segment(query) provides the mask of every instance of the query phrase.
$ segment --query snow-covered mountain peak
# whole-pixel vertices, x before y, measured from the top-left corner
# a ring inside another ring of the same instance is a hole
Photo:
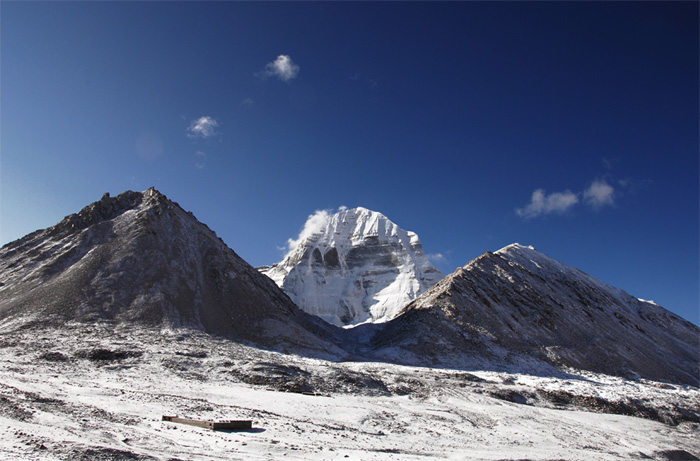
[[[531,245],[523,245],[519,243],[513,243],[496,251],[496,253],[502,254],[503,253],[518,253],[537,252],[536,248]]]
[[[348,242],[356,242],[368,238],[377,238],[381,241],[398,237],[400,229],[399,227],[382,214],[362,207],[352,208],[353,209],[342,208],[336,213],[329,216],[324,228],[319,229],[320,238],[317,242],[329,245],[335,244],[344,245]]]
[[[524,270],[532,274],[552,280],[565,278],[577,281],[579,283],[595,287],[599,290],[605,291],[610,293],[621,299],[626,299],[630,296],[621,289],[611,286],[580,270],[559,261],[535,250],[534,246],[526,246],[516,243],[514,243],[503,248],[493,253],[493,254],[507,261],[508,266],[514,269]]]
[[[514,270],[524,270],[530,273],[546,277],[553,276],[557,274],[584,280],[588,283],[609,289],[617,290],[602,282],[579,270],[537,251],[533,246],[524,245],[517,243],[513,243],[502,248],[492,253],[488,252],[475,260],[468,263],[465,269],[472,267],[483,258],[496,257],[501,259],[507,263],[507,267]]]
[[[319,211],[309,217],[298,238],[289,240],[290,251],[283,261],[270,267],[261,268],[262,272],[274,280],[303,309],[336,325],[353,325],[365,322],[382,322],[393,318],[402,307],[442,278],[442,274],[429,262],[417,234],[402,229],[382,214],[363,207],[349,208],[341,207],[337,212]]]

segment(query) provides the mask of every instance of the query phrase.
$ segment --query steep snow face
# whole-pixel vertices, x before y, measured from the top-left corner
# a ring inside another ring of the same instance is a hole
[[[430,356],[439,361],[452,360],[461,354],[507,365],[538,361],[560,367],[568,367],[634,378],[640,377],[696,385],[700,384],[699,370],[700,328],[656,304],[638,299],[583,272],[535,251],[532,247],[514,244],[493,253],[488,252],[447,277],[407,307],[396,319],[375,335],[372,348],[410,351],[418,357]]]
[[[344,209],[333,215],[318,213],[310,218],[298,241],[291,242],[296,245],[281,263],[259,269],[271,278],[304,310],[338,326],[354,325],[366,322],[384,322],[393,318],[407,304],[443,277],[442,273],[430,263],[416,234],[402,229],[380,213],[361,208]]]
[[[101,200],[68,217],[53,227],[35,232],[0,249],[0,325],[36,323],[60,325],[67,321],[128,323],[132,322],[167,327],[190,327],[260,344],[268,345],[298,336],[299,341],[320,349],[329,346],[315,334],[324,335],[329,326],[300,311],[276,285],[253,268],[228,247],[205,225],[153,188],[143,192],[126,192],[116,197],[103,196]]]

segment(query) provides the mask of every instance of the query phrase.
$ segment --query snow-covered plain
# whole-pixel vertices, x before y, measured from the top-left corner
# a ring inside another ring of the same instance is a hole
[[[559,377],[412,367],[373,362],[333,362],[266,351],[186,330],[148,330],[143,328],[74,324],[61,329],[21,330],[0,334],[0,459],[44,460],[143,459],[183,460],[280,459],[529,459],[533,460],[696,459],[700,454],[700,390],[692,387],[572,371]],[[213,420],[253,419],[253,430],[242,432],[221,432],[161,421],[162,415]],[[632,407],[646,418],[600,412],[629,412]]]

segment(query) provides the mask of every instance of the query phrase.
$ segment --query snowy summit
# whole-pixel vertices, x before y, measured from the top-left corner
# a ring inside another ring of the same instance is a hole
[[[403,307],[441,279],[444,275],[429,262],[417,234],[402,229],[381,213],[360,207],[351,209],[343,208],[333,215],[323,210],[311,215],[298,238],[290,241],[290,251],[281,263],[259,269],[271,278],[304,310],[338,326],[355,325],[367,322],[384,322],[394,318]]]

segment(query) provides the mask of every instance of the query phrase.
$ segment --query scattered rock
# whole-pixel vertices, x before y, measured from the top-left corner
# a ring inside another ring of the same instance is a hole
[[[42,354],[37,358],[48,361],[53,362],[66,362],[70,359],[68,357],[60,352],[54,351],[50,351]]]
[[[109,349],[99,348],[95,349],[78,351],[75,355],[79,358],[84,358],[93,361],[116,361],[131,358],[140,357],[143,353],[140,351],[133,351],[129,350],[125,351],[121,350],[114,351]]]

